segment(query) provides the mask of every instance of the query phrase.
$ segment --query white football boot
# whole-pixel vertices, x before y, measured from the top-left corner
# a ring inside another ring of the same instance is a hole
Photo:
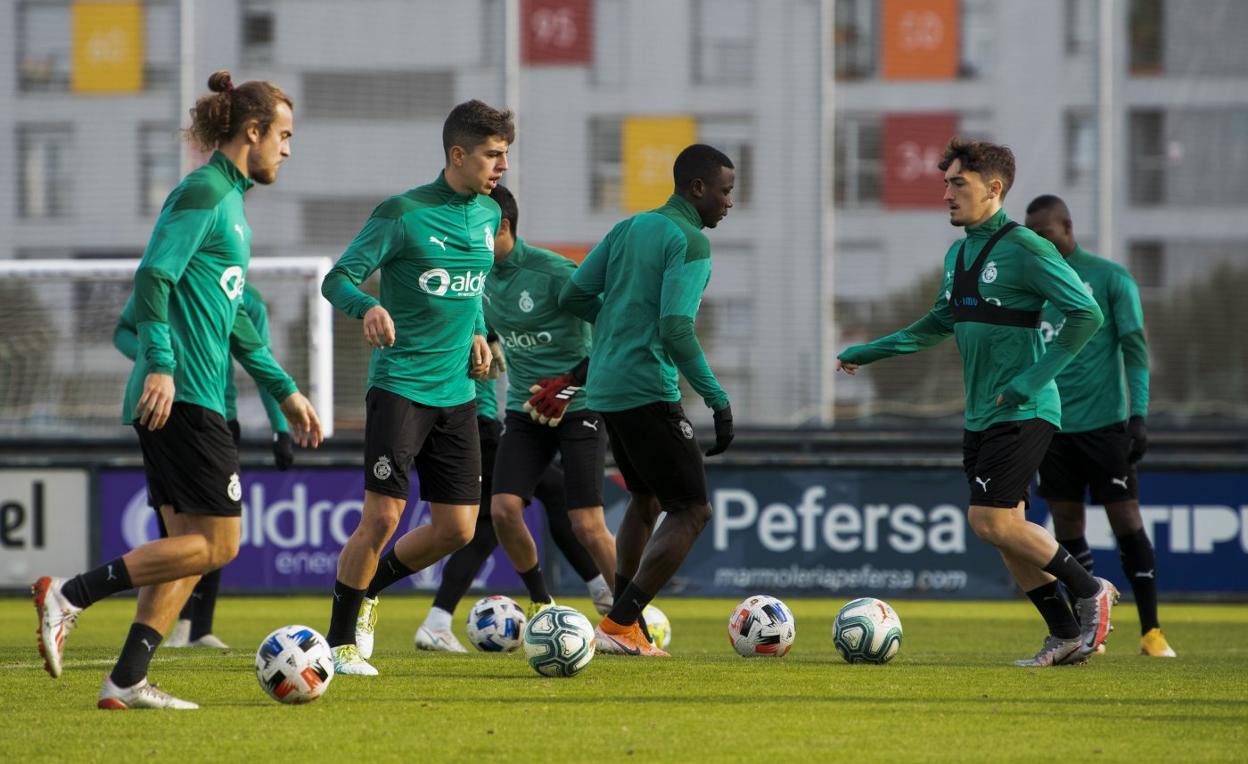
[[[77,619],[82,609],[71,604],[61,592],[65,579],[43,576],[32,587],[32,598],[39,619],[38,649],[45,662],[45,670],[54,678],[58,678],[62,672],[63,645],[66,638],[76,625]]]
[[[423,624],[417,631],[414,638],[417,649],[426,651],[460,653],[468,653],[466,649],[457,639],[450,629],[432,629]]]
[[[361,657],[366,660],[371,658],[374,650],[375,629],[377,618],[377,606],[380,598],[373,598],[363,597],[357,619],[355,633],[355,641]]]
[[[169,635],[162,644],[163,647],[174,648],[183,648],[191,646],[190,636],[191,622],[189,619],[179,619],[175,624]]]
[[[176,698],[160,689],[145,678],[129,688],[119,688],[109,676],[105,680],[100,692],[97,708],[108,710],[149,709],[164,709],[187,710],[200,708],[197,704]]]
[[[346,674],[351,675],[374,676],[379,674],[378,670],[365,660],[361,655],[357,646],[353,644],[332,647],[334,662],[335,674]]]

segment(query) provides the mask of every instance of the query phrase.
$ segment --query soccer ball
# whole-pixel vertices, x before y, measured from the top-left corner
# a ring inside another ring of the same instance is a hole
[[[834,622],[833,629],[834,644],[843,658],[850,663],[885,664],[897,654],[902,641],[902,625],[895,611],[885,602],[872,598],[858,598],[841,608]]]
[[[595,653],[595,643],[594,628],[586,617],[573,608],[553,605],[542,610],[531,619],[523,630],[524,649],[530,666],[541,675],[567,677],[576,675],[588,665]]]
[[[514,600],[505,596],[495,595],[482,598],[476,602],[468,615],[467,624],[467,634],[470,642],[479,650],[489,652],[512,652],[520,646],[522,640],[521,635],[526,622],[525,614]]]
[[[647,605],[644,609],[642,614],[651,637],[658,648],[666,650],[670,644],[672,637],[670,620],[660,609],[652,605]]]
[[[311,702],[322,695],[334,676],[334,662],[331,649],[324,637],[309,627],[301,625],[291,625],[277,629],[264,638],[256,654],[256,672],[259,683],[270,697],[282,703],[299,704]]]
[[[790,611],[784,603],[773,597],[765,595],[755,595],[748,598],[735,608],[728,622],[728,633],[730,642],[738,654],[744,657],[782,657],[790,650],[795,638],[795,621]]]

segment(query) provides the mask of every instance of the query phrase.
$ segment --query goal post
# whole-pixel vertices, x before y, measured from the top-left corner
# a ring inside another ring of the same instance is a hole
[[[34,259],[0,261],[0,440],[37,439],[82,440],[120,437],[122,395],[133,365],[111,343],[117,320],[132,290],[138,259]],[[333,263],[328,257],[260,257],[250,260],[247,280],[260,291],[268,308],[270,341],[275,358],[292,376],[316,408],[326,436],[333,434],[334,406],[332,307],[320,294],[320,284]],[[245,434],[258,435],[268,431],[268,424],[253,381],[235,363],[234,377],[238,391],[239,422]]]

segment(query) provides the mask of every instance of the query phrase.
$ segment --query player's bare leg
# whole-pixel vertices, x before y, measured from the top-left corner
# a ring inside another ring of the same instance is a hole
[[[575,508],[568,512],[574,533],[581,544],[588,552],[604,577],[609,578],[616,572],[616,541],[606,524],[603,506]]]
[[[523,518],[524,501],[520,496],[508,493],[494,493],[491,502],[491,515],[498,540],[523,582],[529,594],[530,602],[525,612],[530,619],[543,608],[553,603],[553,599],[549,593],[539,562],[536,544]]]

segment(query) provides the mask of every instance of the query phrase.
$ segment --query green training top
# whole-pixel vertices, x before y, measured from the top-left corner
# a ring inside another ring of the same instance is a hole
[[[486,379],[484,380],[474,380],[475,388],[475,396],[478,418],[482,417],[495,420],[498,416],[498,407],[496,387],[497,379]]]
[[[505,259],[495,264],[486,281],[484,297],[484,310],[487,327],[498,336],[505,348],[508,370],[508,388],[506,405],[509,410],[520,411],[531,395],[529,388],[540,380],[555,377],[570,370],[590,353],[591,326],[581,318],[560,309],[558,301],[560,291],[576,269],[576,265],[569,259],[550,251],[529,246],[517,238],[514,247]],[[569,413],[587,408],[586,395],[573,396],[568,408]]]
[[[137,321],[135,315],[135,302],[132,295],[127,301],[119,318],[113,337],[115,347],[133,361],[138,353]],[[266,346],[270,344],[266,307],[258,290],[249,283],[244,286],[243,307],[251,319],[260,339]],[[289,431],[288,424],[280,409],[280,404],[260,385],[257,390],[274,433]],[[238,392],[231,372],[225,393],[225,417],[227,421],[237,419],[236,399]]]
[[[464,404],[474,399],[474,386],[468,374],[473,333],[485,335],[481,297],[486,276],[493,263],[493,244],[501,216],[497,203],[485,195],[456,193],[440,174],[435,181],[382,201],[322,283],[322,294],[338,309],[357,319],[376,305],[384,306],[394,322],[396,336],[393,347],[373,349],[368,372],[368,388],[379,387],[423,405],[441,407]],[[380,268],[380,301],[361,291],[358,285]]]
[[[952,298],[958,251],[965,245],[962,269],[969,269],[989,239],[1010,220],[1001,210],[982,224],[966,228],[966,238],[952,243],[945,256],[943,285],[928,315],[905,329],[863,345],[850,347],[837,356],[844,362],[866,364],[886,357],[920,351],[954,335],[963,360],[966,430],[978,432],[1000,422],[1039,418],[1061,427],[1060,397],[1053,379],[1089,339],[1103,320],[1098,306],[1084,290],[1078,277],[1050,242],[1019,225],[998,241],[981,271],[977,284],[981,298],[987,303],[1010,310],[1039,312],[1047,300],[1066,316],[1066,328],[1046,353],[1037,328],[965,320],[954,323]],[[1007,399],[1000,406],[995,402],[1002,394]]]
[[[1105,318],[1104,323],[1082,350],[1056,378],[1062,404],[1062,429],[1066,432],[1085,432],[1125,420],[1128,416],[1128,389],[1131,415],[1147,415],[1149,388],[1149,375],[1147,347],[1144,335],[1143,313],[1136,283],[1126,268],[1097,256],[1077,246],[1075,250],[1066,260],[1082,281],[1085,289],[1096,301]],[[1046,305],[1041,326],[1044,342],[1051,343],[1064,331],[1064,316],[1051,305]]]
[[[711,275],[711,249],[696,209],[683,197],[673,194],[661,208],[635,215],[617,224],[586,258],[562,290],[559,303],[566,310],[594,323],[594,338],[587,384],[587,407],[596,411],[621,411],[660,401],[680,401],[677,369],[711,409],[718,410],[729,405],[729,400],[709,367],[693,329],[698,307]]]
[[[131,424],[148,373],[166,373],[174,376],[175,401],[199,405],[226,416],[225,391],[231,375],[231,353],[264,390],[280,402],[298,389],[273,358],[242,305],[251,234],[243,210],[243,195],[253,184],[227,157],[216,151],[205,165],[188,174],[167,198],[135,275],[134,314],[138,340],[134,367],[125,391],[122,420]]]

